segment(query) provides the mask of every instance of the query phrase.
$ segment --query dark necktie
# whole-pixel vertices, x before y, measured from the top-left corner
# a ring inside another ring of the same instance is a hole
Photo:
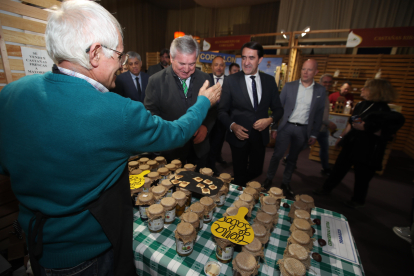
[[[216,78],[216,83],[214,84],[217,84],[219,82],[220,78]]]
[[[258,98],[257,89],[256,85],[255,76],[251,76],[250,78],[252,79],[252,88],[253,94],[254,106],[254,110],[257,111],[258,105]]]
[[[139,82],[139,77],[136,77],[135,79],[138,93],[137,96],[138,96],[138,100],[141,101],[141,97],[142,93],[141,88]]]

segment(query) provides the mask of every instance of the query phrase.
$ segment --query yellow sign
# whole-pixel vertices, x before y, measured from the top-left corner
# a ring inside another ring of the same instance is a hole
[[[130,185],[130,189],[132,190],[140,188],[145,182],[144,176],[150,173],[150,170],[146,170],[141,173],[137,175],[130,175],[129,177]]]
[[[243,245],[248,244],[252,242],[254,238],[254,232],[249,223],[244,218],[248,211],[247,207],[240,207],[236,216],[230,216],[224,217],[214,222],[211,227],[211,231],[213,235],[219,238],[226,239],[233,243]]]

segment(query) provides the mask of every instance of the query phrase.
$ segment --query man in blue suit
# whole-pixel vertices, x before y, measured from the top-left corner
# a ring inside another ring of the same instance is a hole
[[[272,136],[276,141],[273,155],[270,162],[264,186],[267,190],[270,186],[278,168],[279,162],[290,144],[290,147],[282,182],[282,188],[286,196],[293,196],[290,186],[291,177],[296,166],[296,162],[299,154],[306,147],[314,144],[321,128],[324,110],[326,94],[324,86],[314,82],[314,76],[318,73],[316,60],[311,59],[304,62],[301,72],[301,79],[287,83],[283,88],[280,97],[281,102],[284,107],[284,115],[277,128],[277,130],[272,132]]]
[[[145,95],[145,91],[148,83],[149,76],[145,72],[141,72],[142,63],[140,55],[138,53],[131,51],[127,52],[128,58],[127,64],[129,71],[121,74],[116,78],[115,83],[115,87],[113,91],[114,92],[126,98],[129,98],[135,101],[144,102]]]

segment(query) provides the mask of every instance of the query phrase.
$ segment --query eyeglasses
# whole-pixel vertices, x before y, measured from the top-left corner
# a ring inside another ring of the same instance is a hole
[[[129,57],[128,54],[126,54],[122,52],[120,52],[116,50],[109,48],[101,44],[102,47],[107,49],[110,50],[111,50],[118,54],[118,60],[123,67],[126,64]],[[86,50],[86,53],[88,53],[90,52],[90,48],[89,46]]]

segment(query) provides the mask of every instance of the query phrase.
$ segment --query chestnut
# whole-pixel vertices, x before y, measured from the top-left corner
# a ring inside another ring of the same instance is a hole
[[[312,235],[316,234],[315,233],[315,230],[312,226],[311,228],[312,230]]]
[[[283,203],[283,207],[286,208],[290,208],[290,205],[287,203]]]
[[[239,191],[243,191],[243,187],[240,186],[236,189]]]
[[[320,246],[325,246],[326,245],[326,241],[323,239],[318,239],[318,242]]]
[[[319,226],[321,223],[320,219],[317,218],[313,220],[314,223]]]
[[[320,254],[316,253],[312,253],[312,257],[315,261],[320,262],[322,261],[322,256]]]

